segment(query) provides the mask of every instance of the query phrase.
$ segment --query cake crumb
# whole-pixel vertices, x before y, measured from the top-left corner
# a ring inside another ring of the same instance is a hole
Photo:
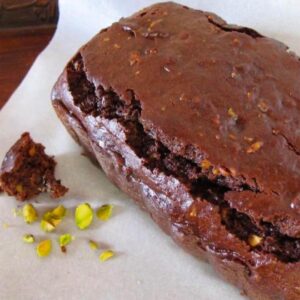
[[[63,196],[68,190],[60,181],[55,178],[54,174],[56,163],[53,157],[49,156],[45,153],[45,148],[42,144],[36,143],[31,138],[29,133],[25,132],[21,136],[19,140],[13,145],[7,153],[2,163],[0,171],[0,185],[5,193],[11,196],[15,196],[17,200],[27,200],[32,198],[43,192],[49,192],[52,198],[58,198]]]

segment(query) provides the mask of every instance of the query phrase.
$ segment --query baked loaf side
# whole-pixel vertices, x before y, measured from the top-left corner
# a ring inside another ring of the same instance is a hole
[[[114,24],[97,35],[74,56],[59,79],[52,93],[53,104],[58,115],[74,138],[84,147],[92,158],[97,160],[110,178],[149,212],[155,221],[181,245],[197,256],[208,259],[223,276],[241,288],[251,299],[299,299],[300,287],[298,283],[300,254],[300,220],[299,216],[300,190],[298,185],[300,176],[300,160],[299,109],[300,89],[296,79],[300,77],[300,59],[287,51],[287,47],[248,28],[229,25],[215,15],[172,3],[163,3],[154,5]]]

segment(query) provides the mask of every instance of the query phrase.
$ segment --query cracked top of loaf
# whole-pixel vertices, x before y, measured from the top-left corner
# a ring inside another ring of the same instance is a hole
[[[126,102],[131,100],[132,92],[141,105],[140,121],[146,132],[164,144],[175,154],[180,155],[198,164],[214,176],[222,176],[230,185],[230,191],[224,194],[226,201],[240,212],[245,213],[258,223],[262,221],[270,222],[284,234],[295,237],[300,237],[300,87],[300,62],[297,56],[288,51],[288,47],[278,41],[264,37],[249,28],[230,25],[215,15],[168,2],[154,5],[128,18],[124,18],[98,34],[80,50],[87,78],[95,87],[96,92],[98,87],[113,91]]]

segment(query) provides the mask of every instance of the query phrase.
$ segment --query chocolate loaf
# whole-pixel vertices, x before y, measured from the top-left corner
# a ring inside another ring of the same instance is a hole
[[[153,5],[104,29],[78,51],[68,64],[53,89],[52,100],[57,114],[75,140],[84,147],[89,156],[97,161],[111,180],[138,203],[180,245],[196,256],[209,261],[222,276],[240,288],[250,299],[300,299],[300,130],[300,60],[284,44],[266,37],[251,29],[228,24],[216,15],[169,2]]]

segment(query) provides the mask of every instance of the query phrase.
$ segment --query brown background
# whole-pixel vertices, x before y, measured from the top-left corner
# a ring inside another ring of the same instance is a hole
[[[22,80],[28,71],[37,56],[45,47],[51,39],[55,31],[58,18],[58,0],[0,0],[0,110]]]

